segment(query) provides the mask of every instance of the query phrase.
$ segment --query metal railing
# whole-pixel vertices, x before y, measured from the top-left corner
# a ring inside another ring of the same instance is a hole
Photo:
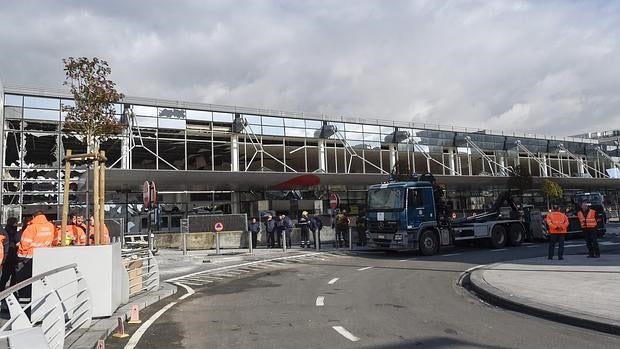
[[[126,251],[122,253],[124,264],[129,277],[129,296],[131,297],[140,293],[158,289],[160,280],[158,264],[152,252],[147,248],[141,249]]]
[[[72,264],[51,270],[34,276],[11,287],[0,293],[0,300],[6,302],[11,317],[0,327],[0,331],[17,330],[40,327],[48,343],[50,348],[63,348],[65,338],[79,328],[87,328],[91,325],[92,313],[92,308],[89,291],[85,280],[77,268],[77,264]],[[31,299],[29,303],[20,305],[16,296],[17,292],[26,290],[31,289],[33,296],[39,296],[35,299]]]

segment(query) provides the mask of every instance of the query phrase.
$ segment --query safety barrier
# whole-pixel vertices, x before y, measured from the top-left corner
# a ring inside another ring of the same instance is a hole
[[[32,277],[13,286],[0,293],[0,298],[8,307],[10,318],[0,327],[0,331],[8,331],[8,337],[12,332],[18,337],[23,330],[37,327],[41,329],[50,348],[57,349],[64,348],[64,339],[79,328],[87,328],[91,325],[92,309],[90,295],[86,282],[74,263],[66,266],[54,269]],[[28,304],[20,305],[15,293],[31,288],[33,297]],[[54,288],[52,284],[60,284]]]
[[[122,256],[126,270],[129,276],[129,297],[144,292],[158,289],[160,280],[158,264],[152,252],[147,248],[145,249],[139,249],[122,252]]]

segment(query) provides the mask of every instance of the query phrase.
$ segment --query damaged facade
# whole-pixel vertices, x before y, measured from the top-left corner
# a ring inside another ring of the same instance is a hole
[[[177,183],[157,183],[162,190],[158,230],[178,231],[181,217],[200,209],[217,206],[221,210],[257,214],[257,200],[267,201],[270,209],[284,209],[292,212],[310,205],[312,210],[327,207],[326,192],[339,192],[344,206],[354,212],[364,206],[366,185],[357,184],[357,179],[367,176],[386,176],[396,166],[410,171],[458,178],[447,192],[458,210],[482,209],[492,199],[493,191],[502,189],[495,185],[468,185],[468,178],[483,176],[503,178],[518,167],[536,177],[562,178],[570,184],[573,179],[590,178],[588,189],[605,191],[614,201],[619,180],[609,180],[608,169],[618,166],[618,144],[599,144],[596,139],[558,138],[404,122],[359,119],[182,102],[127,97],[123,103],[116,106],[117,117],[129,127],[124,133],[103,143],[100,148],[106,151],[110,173],[119,170],[178,171]],[[72,100],[66,91],[5,87],[3,91],[0,108],[2,131],[1,148],[2,223],[10,216],[22,217],[42,208],[50,218],[58,217],[62,200],[63,167],[62,158],[67,148],[78,154],[86,151],[82,139],[62,132],[62,105],[70,105]],[[241,190],[231,190],[229,183],[200,182],[184,183],[184,176],[198,172],[211,173],[224,171],[253,173],[342,174],[340,183],[318,184],[292,189],[254,188],[250,183]],[[146,228],[146,218],[141,212],[141,193],[139,188],[112,182],[108,187],[106,207],[108,218],[127,223],[129,231],[137,232]],[[86,198],[86,166],[81,164],[72,170],[71,200],[73,209],[83,209]],[[534,192],[525,196],[530,203],[542,205],[545,198]]]

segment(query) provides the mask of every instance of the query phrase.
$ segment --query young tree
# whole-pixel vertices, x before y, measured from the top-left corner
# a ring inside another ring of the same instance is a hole
[[[123,124],[115,118],[115,105],[125,96],[116,90],[114,82],[108,79],[111,69],[106,61],[96,58],[80,57],[78,58],[70,57],[63,60],[65,75],[66,75],[64,85],[69,85],[75,102],[75,106],[63,106],[63,110],[66,114],[63,131],[83,136],[89,153],[98,152],[99,144],[110,136],[121,133],[124,128]]]
[[[518,191],[521,198],[521,204],[523,204],[523,196],[525,191],[532,188],[533,180],[531,175],[528,170],[525,169],[520,166],[517,166],[512,174],[508,179],[507,185],[509,189],[514,189]]]
[[[551,180],[545,179],[541,185],[541,191],[545,196],[547,200],[547,205],[550,209],[550,201],[560,199],[563,195],[563,190],[561,186],[557,183]]]

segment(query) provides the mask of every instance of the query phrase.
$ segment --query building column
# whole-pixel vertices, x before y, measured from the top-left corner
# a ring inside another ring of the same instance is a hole
[[[232,134],[231,137],[231,171],[239,171],[239,147],[238,138],[239,138],[238,134]]]
[[[542,163],[543,161],[544,166],[542,165],[538,166],[540,167],[540,171],[541,177],[548,177],[547,155],[542,155],[541,157]]]
[[[580,161],[577,162],[577,167],[578,175],[579,177],[583,177],[585,173],[585,164],[584,166],[585,161],[587,161],[585,157],[580,157]]]
[[[448,151],[448,157],[449,163],[450,175],[456,175],[455,154],[455,150],[451,148]]]
[[[318,142],[318,158],[319,170],[325,173],[327,172],[326,165],[326,157],[325,140],[323,139],[319,139]]]
[[[235,191],[231,193],[231,213],[234,214],[239,214],[240,212],[240,196],[239,192]]]
[[[128,133],[127,136],[122,138],[121,149],[121,168],[124,169],[129,169],[130,167],[131,161],[130,140],[130,136]]]
[[[505,158],[503,154],[501,155],[499,155],[499,157],[498,162],[501,168],[500,167],[500,171],[501,171],[507,175],[508,174],[504,172],[505,164]]]
[[[396,144],[390,144],[389,147],[389,151],[390,155],[389,160],[390,158],[390,171],[392,171],[392,170],[396,164],[397,154]]]

